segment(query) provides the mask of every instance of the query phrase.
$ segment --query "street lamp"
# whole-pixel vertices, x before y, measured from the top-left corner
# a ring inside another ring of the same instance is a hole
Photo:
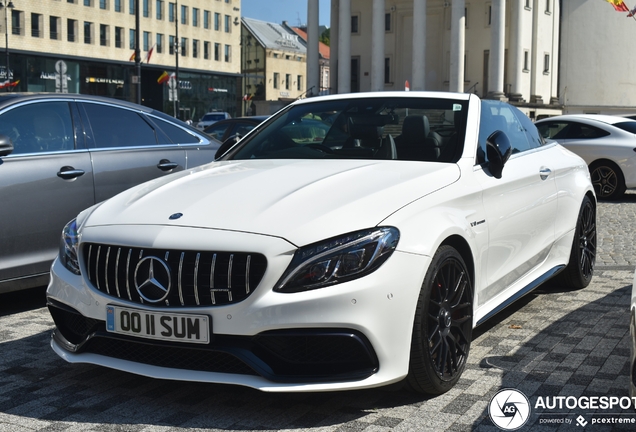
[[[5,33],[5,42],[6,64],[6,78],[7,82],[10,78],[9,65],[9,52],[8,33],[9,35],[8,26],[8,10],[11,9],[11,10],[15,7],[12,1],[9,0],[8,2],[4,1],[0,1],[0,9],[4,9]],[[6,86],[8,92],[11,86]]]

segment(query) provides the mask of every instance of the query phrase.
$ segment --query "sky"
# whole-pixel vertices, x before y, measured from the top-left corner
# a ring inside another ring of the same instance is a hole
[[[305,25],[307,22],[307,0],[241,0],[241,16],[279,24],[286,20],[291,26]],[[319,0],[319,24],[330,28],[330,0]]]

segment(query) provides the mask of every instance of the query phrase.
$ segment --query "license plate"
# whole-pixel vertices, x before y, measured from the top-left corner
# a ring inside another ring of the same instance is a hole
[[[205,344],[209,343],[210,333],[209,317],[205,315],[153,312],[108,305],[106,309],[106,325],[107,331],[136,337],[169,341]]]

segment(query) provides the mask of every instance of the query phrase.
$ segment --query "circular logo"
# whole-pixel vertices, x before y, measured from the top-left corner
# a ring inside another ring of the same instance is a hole
[[[530,403],[527,397],[521,392],[515,389],[503,389],[494,395],[489,404],[489,415],[493,423],[499,428],[505,430],[515,430],[520,428],[526,424],[530,416]]]
[[[169,294],[171,286],[171,281],[170,270],[166,263],[157,257],[149,256],[140,260],[136,267],[134,275],[135,287],[141,298],[150,303],[158,303],[165,299]]]

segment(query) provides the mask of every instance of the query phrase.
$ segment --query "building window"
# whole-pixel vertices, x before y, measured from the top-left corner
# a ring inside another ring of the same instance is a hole
[[[129,0],[129,14],[131,15],[135,15],[135,1],[137,0]]]
[[[42,27],[43,29],[43,15],[34,13],[32,13],[31,16],[31,36],[37,38],[39,38],[43,36]]]
[[[181,24],[183,25],[187,25],[188,23],[188,6],[181,5]]]
[[[162,34],[156,34],[156,49],[157,53],[162,53],[163,51],[163,47],[164,35]]]
[[[92,44],[92,33],[93,23],[89,22],[84,22],[84,43],[87,44]]]
[[[528,72],[529,70],[529,51],[525,50],[524,51],[523,70],[523,71]]]
[[[214,60],[216,61],[220,61],[220,45],[219,43],[215,43],[214,46]]]
[[[359,17],[358,15],[355,15],[351,16],[351,33],[359,33]]]
[[[129,32],[129,48],[134,50],[136,47],[135,43],[136,41],[136,34],[134,29],[130,29]]]
[[[55,40],[59,40],[60,38],[60,31],[59,29],[61,20],[59,17],[51,16],[50,17],[49,21],[50,35],[50,39]]]
[[[273,78],[273,87],[274,89],[278,89],[279,87],[279,73],[275,72],[274,71]]]
[[[525,0],[525,6],[524,4],[525,9],[530,10],[531,10],[531,0]]]
[[[84,6],[88,6],[88,7],[92,6],[92,0],[84,0],[83,2]]]
[[[108,33],[108,25],[106,25],[100,24],[100,46],[108,46],[108,38],[109,40]]]
[[[485,25],[486,27],[490,27],[492,23],[492,7],[491,3],[487,3],[486,6],[486,21]]]
[[[77,33],[77,20],[69,19],[67,21],[67,40],[70,42],[75,42],[77,39],[76,35]]]
[[[193,40],[192,51],[192,57],[194,58],[198,58],[199,46],[199,40]]]
[[[224,30],[226,33],[230,33],[231,31],[231,16],[227,15],[225,15]]]
[[[11,12],[11,34],[16,35],[23,35],[23,29],[20,23],[24,21],[24,15],[23,17],[24,12],[13,9]]]
[[[549,74],[550,70],[550,55],[548,54],[544,54],[544,66],[543,73],[545,74]]]
[[[391,30],[391,22],[392,14],[390,13],[385,13],[385,32],[390,32]]]
[[[183,38],[182,36],[181,41],[181,47],[180,45],[181,51],[181,56],[187,56],[188,38]]]
[[[174,55],[175,51],[175,36],[171,35],[169,37],[169,53],[170,55]]]
[[[192,24],[194,27],[198,27],[199,25],[199,9],[197,8],[193,8],[192,17]]]
[[[209,60],[210,56],[210,42],[205,41],[204,44],[204,58],[205,60]]]
[[[122,0],[114,0],[114,8],[115,12],[122,12],[122,6],[121,4]]]
[[[285,79],[285,86],[286,90],[290,90],[291,88],[291,74],[286,74]]]
[[[146,53],[149,50],[150,46],[150,40],[151,36],[149,32],[144,31],[143,34],[143,49]]]
[[[545,12],[546,14],[550,14],[551,12],[551,0],[546,0],[545,8]]]
[[[302,75],[298,75],[297,78],[297,89],[298,91],[302,91],[303,89],[303,77]]]
[[[150,15],[149,0],[143,0],[143,17],[144,17],[148,18]]]
[[[176,4],[174,3],[169,3],[169,22],[175,22]]]
[[[123,48],[124,44],[124,28],[120,27],[115,27],[115,46],[118,48]]]
[[[204,11],[203,20],[204,18],[204,27],[205,29],[209,29],[210,27],[210,11],[206,11],[208,10]]]
[[[100,0],[99,7],[100,5],[100,9],[106,10],[108,8],[108,4],[107,0]]]
[[[220,15],[219,13],[215,13],[214,16],[214,29],[215,31],[219,31],[220,29]]]
[[[164,12],[163,10],[164,6],[164,0],[156,0],[156,19],[159,20],[163,20],[163,16]]]
[[[226,43],[225,47],[224,58],[225,62],[230,62],[231,60],[231,45],[227,45]]]
[[[391,72],[390,65],[390,58],[386,57],[384,61],[384,83],[386,84],[390,84],[391,82],[391,77],[390,70]]]

